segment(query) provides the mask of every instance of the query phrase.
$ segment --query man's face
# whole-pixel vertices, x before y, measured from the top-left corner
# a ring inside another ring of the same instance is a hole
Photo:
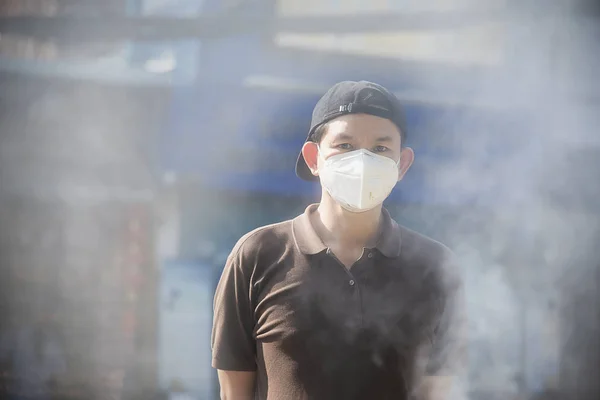
[[[401,148],[401,135],[396,125],[390,120],[366,114],[348,114],[335,119],[328,123],[326,130],[317,147],[317,143],[306,142],[302,150],[305,160],[312,172],[316,177],[325,160],[332,156],[361,149],[365,149],[382,156],[390,158],[396,162],[400,159],[398,181],[402,178],[414,160],[414,154],[411,148]],[[318,148],[320,148],[321,157],[318,157]]]

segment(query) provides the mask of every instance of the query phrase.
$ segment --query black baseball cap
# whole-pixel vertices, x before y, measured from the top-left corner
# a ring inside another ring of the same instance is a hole
[[[343,81],[332,86],[317,103],[313,111],[311,126],[306,141],[309,141],[318,127],[342,115],[354,113],[364,113],[388,119],[395,123],[400,131],[403,144],[406,137],[405,117],[400,102],[394,94],[382,86],[372,82],[364,81]],[[311,181],[319,180],[311,173],[300,151],[296,165],[296,175],[304,180]]]

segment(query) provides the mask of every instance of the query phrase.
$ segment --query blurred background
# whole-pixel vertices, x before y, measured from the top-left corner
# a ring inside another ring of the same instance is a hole
[[[0,256],[1,267],[0,388],[8,399],[215,399],[219,393],[215,373],[209,366],[213,292],[229,251],[241,235],[256,227],[294,217],[319,198],[319,187],[294,177],[294,163],[309,127],[312,107],[329,86],[341,80],[372,80],[393,89],[408,110],[408,144],[416,150],[416,163],[385,204],[398,222],[448,244],[460,259],[468,291],[470,363],[467,385],[470,399],[598,399],[600,363],[600,199],[600,85],[596,75],[600,67],[600,13],[593,2],[505,0],[1,0],[0,5]]]

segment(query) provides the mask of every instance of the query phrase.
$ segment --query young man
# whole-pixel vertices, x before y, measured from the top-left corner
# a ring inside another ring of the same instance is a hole
[[[304,180],[319,180],[323,190],[320,204],[309,206],[303,214],[292,220],[260,228],[244,236],[235,246],[227,261],[215,295],[212,347],[214,368],[218,370],[222,399],[232,400],[253,399],[308,399],[337,400],[416,399],[431,400],[448,398],[451,380],[463,363],[464,325],[461,282],[450,252],[445,246],[396,224],[381,204],[413,163],[414,152],[403,144],[406,133],[403,114],[398,99],[386,89],[372,82],[339,82],[321,98],[314,109],[311,128],[296,165],[296,174]]]

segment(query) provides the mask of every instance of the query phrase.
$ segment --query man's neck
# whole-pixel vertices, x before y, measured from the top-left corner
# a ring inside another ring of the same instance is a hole
[[[376,243],[379,235],[381,219],[381,206],[365,212],[357,213],[349,212],[342,207],[329,196],[324,194],[315,214],[316,224],[315,229],[327,247],[336,246],[361,248],[364,247],[373,247]]]

